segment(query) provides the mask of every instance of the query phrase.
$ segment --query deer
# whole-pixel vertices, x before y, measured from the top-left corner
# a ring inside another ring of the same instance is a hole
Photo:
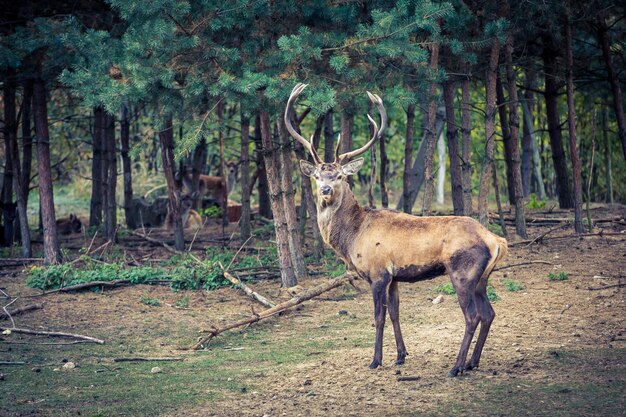
[[[72,213],[66,218],[56,219],[57,229],[58,233],[62,235],[68,235],[74,233],[80,233],[82,230],[82,223],[80,219]]]
[[[222,197],[225,190],[228,192],[228,186],[227,182],[223,177],[206,175],[200,174],[199,176],[198,189],[200,201],[204,199],[205,196],[211,198],[214,202],[218,202],[222,201]],[[192,192],[192,180],[193,176],[191,171],[187,170],[182,176],[182,181],[184,188],[187,192]],[[177,181],[181,175],[179,171],[176,175]]]
[[[367,91],[369,99],[379,110],[381,121],[380,129],[371,115],[367,115],[374,132],[372,138],[361,148],[339,154],[341,136],[338,137],[334,162],[327,163],[320,158],[311,141],[306,140],[293,126],[294,103],[307,85],[298,82],[290,94],[284,114],[284,120],[289,133],[308,150],[314,162],[299,160],[302,174],[313,179],[316,184],[316,199],[318,225],[324,240],[357,276],[369,283],[373,297],[376,334],[373,359],[368,368],[375,369],[382,365],[383,332],[388,309],[394,332],[397,351],[396,365],[404,365],[407,352],[399,323],[399,283],[414,283],[447,274],[455,288],[465,321],[465,329],[457,359],[448,375],[452,377],[478,367],[482,351],[495,315],[486,293],[488,278],[495,266],[507,253],[507,241],[492,233],[471,217],[445,216],[420,217],[387,209],[372,209],[360,206],[345,178],[357,173],[364,163],[363,158],[353,159],[368,150],[381,136],[387,124],[387,116],[381,97]],[[480,330],[471,359],[466,363],[468,351],[479,323]]]
[[[197,196],[198,192],[195,192],[191,194],[186,194],[181,197],[180,207],[180,211],[182,219],[183,228],[188,229],[193,229],[197,230],[202,228],[203,224],[202,219],[199,213],[192,209],[193,203]],[[169,209],[165,220],[165,229],[169,231],[173,230],[174,221],[174,217],[172,212]]]

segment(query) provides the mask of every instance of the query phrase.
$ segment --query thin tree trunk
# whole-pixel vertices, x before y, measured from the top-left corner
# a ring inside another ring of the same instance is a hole
[[[200,140],[196,146],[192,158],[192,185],[191,194],[199,190],[199,184],[200,176],[202,173],[206,158],[206,147],[207,147],[205,139],[203,135]],[[194,202],[194,208],[197,210],[201,209],[203,204],[202,197],[199,192]],[[181,172],[180,175],[182,176],[188,174],[185,172]]]
[[[224,121],[223,117],[224,113],[224,100],[222,98],[217,105],[217,113],[219,130],[218,134],[220,157],[220,175],[225,181],[227,177],[225,163],[224,125]],[[228,213],[228,187],[224,187],[221,198],[222,218],[222,224],[223,228],[229,224]]]
[[[550,43],[544,47],[543,55],[545,78],[545,90],[544,94],[546,105],[546,112],[552,157],[557,181],[557,190],[560,208],[573,208],[573,202],[566,161],[563,146],[558,109],[558,86],[556,82],[557,76],[557,52],[550,46],[552,41],[545,36],[543,41]]]
[[[340,149],[340,153],[344,153],[350,151],[352,146],[353,120],[353,116],[349,114],[344,110],[341,114],[340,123],[341,144]],[[351,188],[355,188],[353,186],[354,184],[352,176],[349,176],[347,180]],[[334,161],[334,154],[333,159]]]
[[[376,147],[374,144],[370,149],[370,174],[368,190],[368,204],[370,208],[375,209],[375,195],[376,177],[377,162]],[[370,137],[374,135],[374,130],[372,126],[370,126]]]
[[[601,46],[602,50],[608,77],[611,86],[613,101],[613,107],[618,123],[618,134],[622,147],[625,160],[626,160],[626,119],[623,106],[623,98],[619,79],[615,71],[615,70],[610,51],[610,43],[608,37],[606,24],[604,18],[600,18],[598,33],[599,42]]]
[[[446,132],[448,147],[450,165],[451,189],[454,215],[464,215],[463,187],[461,167],[462,159],[459,154],[459,139],[458,128],[454,108],[454,93],[455,89],[453,81],[448,81],[443,84],[443,95],[446,112]]]
[[[485,152],[483,159],[480,180],[480,184],[478,200],[478,207],[479,221],[483,226],[487,226],[489,222],[488,215],[489,178],[491,173],[494,159],[495,137],[496,98],[497,94],[496,89],[498,63],[500,48],[500,44],[496,37],[491,47],[488,62],[488,68],[486,72],[485,84],[486,94],[485,121],[485,133],[486,137]]]
[[[38,79],[34,82],[33,91],[33,104],[37,147],[39,191],[43,230],[44,262],[48,265],[61,263],[61,254],[57,232],[51,172],[48,123],[46,93],[44,83],[42,79]]]
[[[471,118],[470,95],[470,80],[468,74],[463,80],[461,84],[462,95],[461,114],[462,123],[461,124],[462,148],[462,163],[461,167],[462,173],[463,205],[463,216],[472,216],[472,185],[471,146]],[[467,65],[465,70],[469,75],[469,65]]]
[[[437,141],[438,166],[437,170],[436,193],[436,200],[438,204],[444,204],[444,190],[446,170],[446,146],[444,138],[443,131]]]
[[[411,166],[413,150],[415,119],[415,104],[411,104],[407,107],[406,114],[407,116],[404,161],[403,180],[403,203],[402,210],[406,213],[411,213],[412,209],[409,196],[410,192]]]
[[[30,185],[32,165],[32,137],[31,126],[32,112],[31,110],[33,90],[32,81],[24,81],[23,93],[22,114],[22,154],[21,185],[21,192],[22,192],[25,205],[27,206],[30,189]]]
[[[17,138],[17,124],[15,106],[15,83],[9,80],[5,80],[4,91],[4,109],[5,139],[8,145],[10,152],[7,156],[7,160],[12,158],[12,165],[14,169],[13,176],[13,188],[15,191],[17,202],[17,209],[19,220],[21,241],[22,257],[26,258],[30,258],[32,254],[30,235],[28,224],[27,209],[23,191],[22,179],[20,169],[20,162]]]
[[[580,234],[584,233],[582,221],[582,198],[581,167],[580,160],[578,155],[575,119],[573,72],[572,36],[570,22],[570,1],[566,1],[565,24],[565,40],[566,62],[566,83],[567,95],[568,117],[569,147],[573,173],[574,199],[574,206],[575,218],[574,225],[576,233]]]
[[[129,155],[130,147],[130,132],[129,109],[129,105],[125,103],[122,105],[120,121],[120,131],[121,153],[123,172],[124,204],[123,205],[127,227],[134,230],[137,226],[134,221],[134,217],[132,213],[132,200],[133,196],[132,179],[132,169],[131,160]]]
[[[10,80],[13,71],[4,80],[4,98],[3,102],[4,106],[4,143],[5,147],[4,151],[5,161],[1,196],[3,224],[3,231],[4,235],[1,239],[7,247],[11,247],[15,238],[15,215],[16,207],[13,202],[14,177],[15,177],[12,147],[17,135],[15,100],[15,87],[14,82]]]
[[[298,224],[295,207],[295,191],[292,182],[293,175],[292,168],[292,149],[289,140],[290,137],[285,126],[283,118],[280,118],[277,124],[278,128],[281,150],[278,154],[279,161],[278,166],[280,177],[280,187],[282,191],[282,199],[283,207],[287,229],[290,255],[295,274],[297,279],[306,279],[308,275],[303,255],[302,242],[298,233]]]
[[[333,115],[333,110],[331,107],[326,113],[324,117],[324,160],[327,162],[334,160],[334,138]]]
[[[510,206],[515,204],[513,171],[513,163],[511,151],[511,127],[509,123],[507,111],[507,102],[504,96],[504,89],[499,75],[496,82],[496,96],[498,111],[504,146],[507,186],[507,193]]]
[[[278,166],[278,160],[279,160],[277,147],[273,143],[270,125],[269,115],[266,111],[262,111],[259,118],[260,124],[260,130],[263,147],[263,158],[267,175],[267,183],[269,190],[270,201],[274,219],[274,224],[276,235],[276,240],[282,283],[283,287],[291,287],[297,285],[297,280],[293,266],[289,244],[286,219],[285,217],[282,191],[280,185]]]
[[[534,101],[533,94],[535,76],[533,71],[527,69],[525,72],[525,90],[521,102],[523,118],[522,152],[521,163],[522,184],[524,197],[528,197],[531,192],[531,185],[533,169],[533,134],[534,126],[532,120],[532,116],[526,114],[528,107]]]
[[[102,169],[103,161],[103,127],[104,109],[101,107],[95,107],[93,111],[94,116],[94,120],[92,138],[92,148],[93,152],[92,159],[92,190],[90,206],[90,215],[89,226],[98,226],[102,223],[103,185]]]
[[[381,200],[381,204],[383,208],[388,208],[388,194],[386,181],[388,168],[387,167],[388,163],[388,159],[386,151],[386,136],[383,131],[383,133],[379,139],[380,155],[381,164],[380,169],[380,182]]]
[[[500,224],[503,236],[507,236],[508,235],[506,227],[504,215],[501,202],[498,181],[497,173],[497,169],[495,161],[492,161],[492,174],[493,184],[496,202],[497,207],[498,211]]]
[[[436,141],[438,137],[436,133],[436,122],[437,104],[436,100],[437,90],[437,84],[431,81],[430,90],[430,100],[428,108],[428,122],[425,136],[426,144],[425,166],[424,173],[425,183],[424,198],[422,210],[422,215],[430,215],[433,195],[434,191],[434,153]],[[429,68],[432,73],[436,73],[438,69],[439,55],[439,45],[436,43],[430,46],[431,52]]]
[[[605,169],[605,180],[607,189],[605,201],[611,204],[614,204],[614,199],[612,181],[612,169],[611,154],[610,143],[608,135],[608,108],[604,108],[602,112],[602,126],[604,143]]]
[[[509,99],[508,104],[510,133],[508,142],[504,142],[505,154],[508,154],[507,163],[507,167],[510,160],[511,181],[513,189],[512,192],[514,198],[515,212],[516,233],[524,239],[527,239],[527,233],[525,219],[525,213],[524,198],[521,174],[521,164],[519,152],[519,119],[518,108],[519,102],[517,90],[515,71],[514,72],[512,55],[513,51],[513,36],[509,35],[505,47],[505,56],[507,83]],[[511,189],[508,194],[511,195]]]
[[[242,206],[241,217],[239,221],[241,235],[244,242],[251,236],[251,226],[250,195],[249,184],[250,180],[249,139],[250,121],[249,117],[245,114],[242,107],[241,112],[241,173],[241,198]]]
[[[527,101],[522,101],[522,112],[524,119],[524,125],[529,126],[530,132],[529,131],[531,145],[532,149],[531,149],[533,161],[534,174],[537,185],[537,189],[540,200],[546,200],[546,193],[544,185],[542,170],[542,163],[539,149],[533,127],[534,125],[532,119],[532,113],[529,108],[529,105]]]
[[[115,239],[117,224],[116,211],[117,213],[116,196],[117,174],[116,141],[115,134],[115,117],[107,113],[105,116],[105,122],[104,145],[106,163],[105,165],[106,169],[103,174],[105,180],[104,201],[104,237],[111,240]]]
[[[259,215],[266,218],[271,219],[273,215],[270,200],[267,174],[267,170],[265,164],[265,157],[264,155],[265,149],[262,142],[262,132],[260,119],[258,115],[255,119],[254,139],[256,150],[256,164],[258,172],[258,181],[257,185],[259,206]]]
[[[167,185],[168,195],[169,210],[172,215],[176,250],[181,251],[185,249],[184,235],[182,217],[180,210],[180,191],[177,189],[174,172],[175,168],[174,151],[173,124],[171,114],[166,114],[163,127],[159,134],[162,157],[163,169]]]

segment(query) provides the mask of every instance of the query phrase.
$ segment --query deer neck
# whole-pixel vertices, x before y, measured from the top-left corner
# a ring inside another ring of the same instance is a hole
[[[364,210],[358,203],[347,183],[343,183],[340,195],[330,204],[326,204],[320,199],[318,200],[317,207],[318,214],[317,218],[321,234],[325,242],[335,249],[344,259],[349,259],[348,255],[351,247],[363,221],[364,215]]]

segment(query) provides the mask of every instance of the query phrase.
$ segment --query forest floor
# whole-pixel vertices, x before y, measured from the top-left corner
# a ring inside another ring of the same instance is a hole
[[[593,209],[592,218],[606,221],[596,224],[593,236],[574,237],[571,224],[553,231],[531,245],[511,238],[509,254],[500,266],[529,263],[495,271],[489,279],[500,299],[493,303],[497,315],[483,353],[480,368],[450,379],[446,376],[457,355],[465,323],[454,295],[444,295],[441,303],[433,305],[434,287],[449,282],[447,277],[400,286],[402,328],[409,355],[404,366],[394,366],[395,344],[389,319],[385,333],[382,368],[369,370],[374,345],[373,304],[365,283],[357,280],[362,293],[347,285],[328,292],[289,311],[256,324],[217,336],[201,351],[184,350],[197,340],[200,330],[237,320],[264,309],[232,286],[212,291],[173,291],[167,287],[139,285],[104,290],[63,293],[27,298],[40,293],[25,286],[24,266],[2,267],[0,289],[19,299],[10,308],[41,302],[44,308],[14,317],[16,327],[77,333],[105,339],[106,344],[68,344],[72,340],[20,334],[0,335],[0,416],[144,416],[396,416],[427,415],[502,416],[626,416],[626,208],[620,205]],[[247,282],[258,291],[279,302],[291,298],[276,279]],[[531,239],[564,223],[529,222]],[[182,361],[116,362],[119,357],[182,357]],[[549,213],[539,211],[528,214],[535,218],[572,218],[572,212],[557,211]],[[147,246],[144,251],[154,258],[171,256],[164,248]],[[326,281],[328,277],[318,276],[299,282],[306,289]],[[140,300],[160,299],[160,306],[149,306]],[[186,309],[175,306],[180,299],[186,299]],[[62,368],[68,360],[77,366],[73,369]],[[548,280],[564,272],[566,280]],[[10,327],[9,320],[1,320],[0,326]],[[398,377],[415,377],[404,382]]]

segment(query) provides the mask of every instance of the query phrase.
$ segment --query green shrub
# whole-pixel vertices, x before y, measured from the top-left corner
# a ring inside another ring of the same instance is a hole
[[[183,308],[188,308],[189,306],[189,297],[185,296],[181,298],[177,300],[176,299],[175,305],[176,307]]]
[[[523,284],[513,280],[507,279],[503,280],[503,284],[506,290],[511,292],[520,291],[525,289],[525,287]]]
[[[543,200],[539,200],[535,194],[531,193],[529,197],[529,200],[527,204],[526,203],[527,208],[532,209],[539,209],[544,207],[546,203],[547,202]]]
[[[143,296],[139,299],[141,303],[149,306],[153,306],[157,307],[161,305],[161,303],[159,299],[145,296]]]
[[[547,278],[551,281],[563,281],[568,279],[568,274],[565,272],[560,272],[556,274],[552,273],[548,273]]]
[[[434,287],[434,291],[438,293],[446,294],[447,295],[452,295],[456,294],[456,292],[452,284],[450,283],[445,283]]]
[[[500,300],[500,298],[497,294],[494,287],[490,285],[488,285],[486,291],[487,289],[487,295],[488,299],[492,302],[496,302]]]

